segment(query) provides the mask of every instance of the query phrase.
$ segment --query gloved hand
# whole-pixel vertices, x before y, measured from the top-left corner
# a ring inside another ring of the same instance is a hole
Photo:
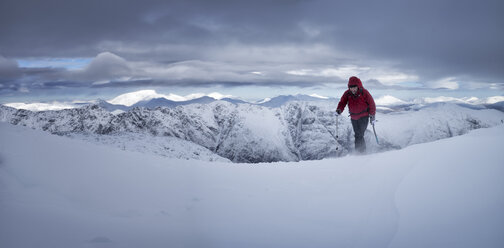
[[[376,121],[375,116],[373,115],[369,115],[369,119],[371,124],[374,125]]]
[[[337,108],[336,113],[337,116],[341,115],[342,112],[339,108],[338,110]]]

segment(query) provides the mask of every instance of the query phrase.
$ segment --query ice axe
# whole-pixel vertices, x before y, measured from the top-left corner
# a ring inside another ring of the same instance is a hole
[[[379,146],[379,143],[375,129],[375,123],[374,122],[370,123],[372,124],[373,130],[376,140],[376,141]],[[377,121],[376,119],[375,122]]]

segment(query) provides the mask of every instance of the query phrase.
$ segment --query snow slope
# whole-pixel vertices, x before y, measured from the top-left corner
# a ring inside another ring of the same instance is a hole
[[[118,148],[125,151],[130,151],[156,155],[170,158],[185,159],[195,159],[207,161],[232,162],[227,159],[220,156],[203,147],[191,142],[173,137],[162,137],[145,135],[137,133],[129,133],[127,134],[103,135],[90,134],[86,135],[80,134],[72,134],[71,137],[89,142]]]
[[[126,152],[116,148],[100,146],[0,122],[0,248],[47,247],[309,247],[504,247],[504,241],[504,152],[504,126],[475,130],[466,135],[408,147],[400,150],[362,156],[346,156],[341,158],[299,162],[259,164],[238,164],[171,159],[147,154]]]

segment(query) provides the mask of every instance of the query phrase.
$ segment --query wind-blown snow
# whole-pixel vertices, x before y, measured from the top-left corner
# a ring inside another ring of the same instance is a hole
[[[504,169],[502,148],[504,144],[504,125],[476,130],[466,135],[408,147],[401,150],[363,156],[348,156],[340,158],[292,163],[275,163],[250,165],[171,159],[146,154],[125,152],[119,149],[100,146],[0,122],[0,248],[48,247],[302,247],[504,247],[504,241]]]

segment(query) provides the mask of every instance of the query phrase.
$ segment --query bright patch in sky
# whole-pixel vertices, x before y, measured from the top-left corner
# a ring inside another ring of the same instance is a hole
[[[400,86],[407,87],[422,87],[423,85],[417,82],[402,82],[397,84]]]
[[[431,82],[427,85],[429,85],[433,88],[444,88],[448,89],[455,90],[459,88],[459,85],[455,77],[448,77],[443,79]]]
[[[30,68],[45,68],[49,67],[56,68],[63,68],[71,70],[80,69],[85,67],[91,62],[92,58],[35,58],[31,59],[21,59],[17,60],[19,67]]]
[[[334,77],[347,78],[353,75],[357,75],[361,73],[370,69],[369,67],[360,67],[353,65],[346,65],[341,67],[335,68],[323,68],[305,69],[291,70],[284,72],[291,75],[300,76],[309,76],[330,77]]]

